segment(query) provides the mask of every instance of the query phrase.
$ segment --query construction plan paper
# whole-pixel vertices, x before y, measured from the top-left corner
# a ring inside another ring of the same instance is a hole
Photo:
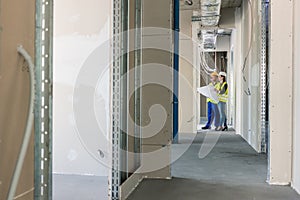
[[[198,88],[197,87],[197,92],[198,92],[204,96],[211,99],[216,102],[218,103],[219,101],[217,92],[215,90],[214,86],[210,85],[206,86]]]

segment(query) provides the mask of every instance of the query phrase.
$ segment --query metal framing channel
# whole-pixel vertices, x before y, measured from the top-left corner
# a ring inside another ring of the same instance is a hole
[[[128,10],[129,6],[128,4],[128,0],[121,0],[121,59],[120,66],[121,78],[120,87],[121,91],[120,95],[121,101],[121,114],[120,112],[121,118],[120,122],[121,128],[121,135],[120,146],[123,150],[120,158],[121,180],[121,185],[128,177],[128,154],[127,156],[128,148],[128,137],[127,132],[128,124],[127,126],[128,108],[128,102],[127,98],[128,94],[128,74],[127,76],[128,68],[128,32],[127,34],[128,28]]]
[[[112,56],[113,60],[112,73],[112,135],[111,139],[112,145],[112,153],[111,157],[112,161],[111,165],[110,190],[110,200],[119,200],[120,182],[119,160],[120,156],[119,154],[120,142],[120,119],[121,115],[120,114],[121,109],[120,106],[121,105],[120,98],[121,89],[120,88],[120,73],[121,73],[120,69],[121,63],[120,59],[121,53],[121,39],[120,35],[121,31],[121,0],[113,0],[113,24],[112,22],[113,28],[113,39],[112,43],[113,47]]]
[[[36,78],[35,111],[35,152],[34,189],[35,187],[34,196],[36,200],[52,200],[52,79],[52,50],[53,42],[52,44],[53,36],[53,0],[36,0],[36,24],[35,57],[35,74]]]
[[[261,78],[260,82],[261,88],[261,136],[261,152],[266,152],[267,150],[267,143],[266,139],[268,132],[267,111],[267,82],[267,26],[267,15],[266,4],[266,0],[262,0],[261,3],[261,19],[262,17],[261,24]]]
[[[141,153],[141,126],[141,95],[142,89],[140,88],[141,80],[141,69],[140,71],[141,63],[141,32],[141,17],[142,4],[141,0],[135,0],[135,53],[135,91],[134,95],[135,103],[135,111],[134,109],[135,115],[134,113],[135,119],[135,139],[134,152],[137,153],[135,159],[136,167],[140,167],[140,158],[139,153]]]

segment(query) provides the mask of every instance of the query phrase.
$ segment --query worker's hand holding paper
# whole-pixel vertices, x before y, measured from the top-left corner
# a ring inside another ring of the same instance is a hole
[[[206,97],[207,97],[218,103],[219,101],[218,95],[216,91],[215,92],[215,87],[211,85],[208,85],[203,87],[197,88],[197,92],[198,92]]]

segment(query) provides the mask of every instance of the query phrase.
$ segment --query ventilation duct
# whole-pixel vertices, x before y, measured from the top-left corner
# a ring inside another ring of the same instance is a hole
[[[216,48],[217,32],[216,30],[202,30],[201,33],[200,40],[201,40],[203,44],[203,48],[206,49],[214,49]]]
[[[201,8],[200,12],[201,18],[201,28],[202,26],[201,33],[201,37],[200,38],[203,44],[203,48],[206,49],[215,49],[216,47],[216,43],[218,32],[214,28],[218,26],[220,18],[221,2],[221,0],[201,0]]]

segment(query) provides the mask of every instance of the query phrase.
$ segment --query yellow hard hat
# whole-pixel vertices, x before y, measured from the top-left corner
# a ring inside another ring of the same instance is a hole
[[[218,76],[218,73],[215,71],[211,73],[211,76]]]

